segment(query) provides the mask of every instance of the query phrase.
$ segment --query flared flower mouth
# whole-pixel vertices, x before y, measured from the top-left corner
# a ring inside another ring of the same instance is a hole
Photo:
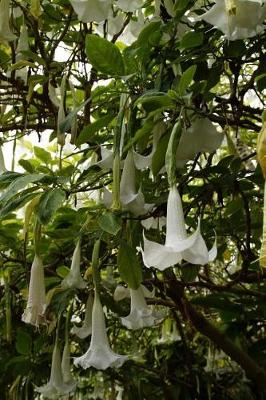
[[[153,293],[148,291],[142,284],[137,290],[131,289],[130,288],[131,306],[130,314],[126,317],[121,318],[122,324],[128,328],[134,330],[152,326],[156,324],[159,320],[161,316],[153,311],[152,307],[147,305],[145,297],[153,297]]]
[[[253,37],[265,29],[263,22],[265,18],[265,5],[262,6],[260,1],[248,0],[216,0],[216,2],[211,9],[196,19],[197,20],[202,19],[204,20],[223,32],[226,37],[230,40],[235,40]]]
[[[85,23],[94,22],[100,22],[106,20],[112,11],[111,6],[111,0],[69,0],[72,6],[77,15],[79,20]]]
[[[154,267],[160,270],[163,270],[184,260],[192,264],[196,264],[203,265],[211,261],[213,261],[216,256],[216,243],[210,252],[208,250],[200,232],[200,222],[198,222],[198,226],[196,231],[192,235],[188,236],[186,230],[184,217],[181,199],[176,186],[172,186],[169,191],[167,206],[166,238],[164,245],[148,240],[143,234],[144,245],[143,249],[140,248],[145,266],[149,268]]]
[[[30,281],[29,288],[28,299],[26,307],[22,316],[22,321],[33,325],[38,326],[46,321],[45,320],[44,316],[46,308],[46,299],[45,290],[44,275],[43,264],[41,259],[36,253],[31,269]]]
[[[76,246],[73,254],[71,266],[70,271],[66,277],[65,277],[61,283],[61,285],[64,289],[71,288],[84,289],[87,285],[87,284],[83,279],[81,276],[80,270],[81,254],[81,245],[80,240],[79,240]]]
[[[85,369],[92,367],[100,370],[104,370],[110,367],[119,368],[129,358],[126,356],[117,354],[112,351],[110,347],[106,331],[105,319],[103,309],[98,295],[96,292],[94,300],[92,314],[92,335],[90,345],[88,351],[82,356],[74,359],[74,363],[76,366],[80,366]]]
[[[52,399],[57,399],[62,396],[67,395],[72,392],[75,388],[74,382],[68,383],[70,384],[64,382],[63,377],[61,363],[61,356],[59,347],[57,343],[55,343],[52,358],[51,370],[50,377],[48,383],[40,387],[34,388],[37,392],[42,394],[45,398]],[[66,370],[63,371],[66,372]]]

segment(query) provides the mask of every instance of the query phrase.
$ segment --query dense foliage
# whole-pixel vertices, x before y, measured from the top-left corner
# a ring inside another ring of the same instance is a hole
[[[208,2],[185,0],[50,0],[0,0],[0,129],[1,135],[0,174],[0,397],[8,399],[42,398],[45,385],[49,380],[47,398],[100,399],[264,399],[266,386],[265,340],[266,276],[260,251],[263,228],[263,174],[256,160],[257,135],[262,131],[266,84],[265,7],[261,2],[244,0]],[[96,355],[88,361],[80,356],[89,350],[90,342]],[[84,320],[85,304],[88,329],[78,330]],[[107,351],[109,341],[113,351],[129,359]],[[64,367],[59,365],[64,348]],[[107,355],[100,355],[105,347]]]

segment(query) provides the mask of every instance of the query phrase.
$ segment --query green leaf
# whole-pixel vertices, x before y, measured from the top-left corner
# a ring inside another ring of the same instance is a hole
[[[38,218],[42,224],[45,224],[50,223],[49,222],[56,211],[60,206],[65,199],[65,194],[63,190],[59,188],[55,188],[50,190],[46,192],[41,196],[40,201],[36,210],[36,211]]]
[[[19,177],[12,182],[9,186],[7,190],[1,195],[0,200],[2,202],[6,202],[22,189],[29,184],[32,183],[42,180],[45,176],[44,174],[28,174]]]
[[[34,146],[34,153],[37,158],[46,164],[49,164],[51,161],[51,156],[50,152],[49,152],[42,148],[37,146]]]
[[[13,211],[22,207],[37,195],[37,193],[36,192],[32,193],[33,192],[29,193],[27,189],[24,194],[24,192],[23,192],[18,195],[16,195],[5,204],[3,208],[1,208],[0,212],[0,216],[3,217],[4,217]]]
[[[160,139],[155,152],[152,157],[152,171],[155,177],[164,165],[165,163],[165,156],[169,140],[170,134],[170,132],[162,136],[162,138]]]
[[[109,114],[100,118],[94,122],[84,127],[80,133],[76,141],[76,145],[78,146],[82,144],[87,142],[95,133],[99,131],[105,127],[111,122],[114,117],[114,115],[113,114]]]
[[[181,96],[185,95],[186,90],[189,86],[193,79],[194,75],[196,71],[197,66],[196,65],[192,65],[183,73],[180,79],[178,86],[178,91]]]
[[[30,173],[34,173],[35,171],[35,169],[30,161],[30,160],[21,159],[20,161],[19,159],[19,165],[21,165],[26,171]]]
[[[94,68],[98,71],[108,75],[115,76],[121,76],[125,74],[125,70],[124,65],[122,54],[116,45],[103,38],[89,33],[86,37],[86,42],[85,46],[87,55],[90,62]]]
[[[140,97],[138,99],[135,103],[135,105],[142,104],[143,108],[148,112],[155,110],[159,108],[165,108],[163,109],[174,108],[175,106],[175,101],[169,96],[165,93],[163,92],[159,92],[151,91],[145,93]]]
[[[110,212],[106,212],[106,213],[100,216],[98,220],[98,223],[101,229],[113,235],[115,235],[120,231],[121,227],[121,221],[119,217],[114,214]]]
[[[25,355],[29,355],[31,352],[32,341],[31,337],[28,333],[21,329],[18,329],[16,336],[16,349],[19,354]]]
[[[118,268],[121,278],[127,283],[129,287],[133,289],[137,289],[140,285],[142,281],[142,271],[141,266],[137,258],[136,251],[123,240],[120,245],[117,260],[118,264]]]
[[[181,42],[181,48],[186,49],[196,47],[202,45],[204,37],[203,33],[201,32],[190,31],[183,36]]]
[[[156,45],[161,36],[160,29],[161,25],[161,21],[153,21],[155,22],[150,22],[148,25],[143,28],[138,37],[137,42],[137,46],[143,46]],[[156,35],[156,36],[153,35],[157,34]]]

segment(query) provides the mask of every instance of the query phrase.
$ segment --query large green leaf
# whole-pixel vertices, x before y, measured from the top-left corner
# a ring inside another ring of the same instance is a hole
[[[28,185],[28,184],[36,182],[41,180],[46,176],[43,174],[28,174],[26,175],[20,176],[13,181],[9,186],[7,190],[1,195],[0,200],[2,202],[6,202],[10,199],[22,189]]]
[[[98,220],[99,225],[101,229],[113,235],[116,235],[119,231],[121,228],[121,222],[119,218],[114,214],[110,212],[106,212],[106,213],[100,216]]]
[[[187,89],[192,81],[197,67],[196,65],[192,65],[187,69],[185,71],[182,75],[179,82],[178,87],[179,94],[182,96],[186,94],[185,93]]]
[[[55,188],[50,190],[46,192],[41,196],[40,201],[36,210],[38,218],[42,224],[45,224],[50,223],[49,222],[56,211],[60,206],[65,199],[65,194],[63,190],[59,188]]]
[[[125,74],[124,64],[122,55],[120,51],[116,45],[103,38],[89,33],[86,37],[86,53],[90,62],[94,68],[98,71],[108,75],[115,76],[121,76]]]
[[[137,289],[142,281],[142,271],[141,266],[138,260],[135,249],[128,245],[126,241],[122,240],[120,246],[117,259],[118,263],[118,268],[121,278],[127,283],[129,287],[133,289]]]

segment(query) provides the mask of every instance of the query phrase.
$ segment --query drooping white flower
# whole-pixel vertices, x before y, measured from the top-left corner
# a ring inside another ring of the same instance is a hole
[[[26,307],[22,316],[22,321],[37,326],[42,323],[44,323],[44,315],[46,308],[45,284],[44,279],[44,275],[43,264],[41,258],[36,254],[31,268],[30,281],[29,288],[28,299]]]
[[[105,319],[103,309],[97,292],[95,295],[92,314],[92,335],[90,345],[88,350],[82,357],[75,358],[74,363],[77,367],[79,364],[82,368],[86,369],[90,367],[93,367],[97,369],[104,370],[109,367],[113,367],[117,368],[122,366],[122,364],[129,358],[126,356],[117,354],[112,351],[109,344],[107,335],[106,330]]]
[[[116,301],[120,301],[127,297],[130,297],[130,290],[127,288],[121,285],[118,285],[115,290],[113,296],[114,300]]]
[[[141,225],[146,229],[148,230],[151,229],[158,229],[160,232],[162,229],[166,224],[166,219],[163,215],[162,217],[156,217],[158,218],[151,217],[141,221]]]
[[[135,166],[134,162],[133,153],[131,149],[127,154],[124,164],[123,170],[121,175],[120,188],[120,198],[122,205],[123,209],[131,212],[135,215],[141,215],[147,213],[153,206],[153,204],[146,204],[145,201],[144,196],[140,189],[139,191],[136,190],[135,173]],[[110,207],[112,203],[112,194],[104,187],[103,201],[106,206]]]
[[[131,211],[134,215],[139,215],[147,213],[153,206],[152,204],[146,204],[143,194],[139,189],[138,193],[136,190],[135,175],[135,167],[133,155],[133,151],[129,151],[127,155],[124,163],[124,167],[122,172],[120,186],[120,196],[124,209]]]
[[[116,4],[122,11],[127,12],[134,12],[142,6],[144,2],[142,1],[144,0],[117,0],[116,3]]]
[[[22,52],[25,51],[29,50],[28,35],[27,28],[25,24],[23,24],[21,28],[17,46],[16,51],[16,62],[17,62],[26,58],[25,57]],[[28,71],[27,67],[24,67],[16,71],[16,75],[15,73],[16,78],[20,78],[21,79],[25,82],[27,81],[27,77]]]
[[[137,40],[139,34],[144,27],[145,25],[145,21],[143,13],[141,9],[139,9],[136,14],[137,18],[136,20],[131,19],[129,23],[119,38],[121,41],[128,45],[130,45],[135,41]]]
[[[224,136],[221,132],[218,132],[216,128],[212,122],[207,118],[196,118],[192,123],[190,127],[182,132],[178,146],[176,156],[177,167],[180,168],[184,166],[187,161],[194,158],[197,153],[202,152],[213,152],[220,146]]]
[[[90,335],[91,335],[92,329],[92,316],[93,298],[91,294],[88,297],[86,304],[84,321],[81,327],[74,326],[71,331],[72,333],[76,335],[80,338],[83,339]]]
[[[100,168],[107,169],[111,169],[113,165],[113,161],[114,157],[113,154],[113,150],[111,150],[103,146],[102,145],[100,149],[101,151],[101,160],[96,163]]]
[[[10,0],[1,0],[0,5],[0,42],[12,41],[16,39],[16,36],[14,35],[10,29],[9,20],[9,18]]]
[[[72,261],[70,270],[68,274],[63,280],[61,283],[61,286],[66,289],[67,288],[72,288],[83,289],[85,288],[87,284],[83,279],[80,272],[81,250],[81,244],[79,239],[77,243],[72,257]]]
[[[76,382],[73,377],[71,372],[70,355],[70,349],[69,342],[67,339],[64,346],[62,358],[61,367],[63,382],[68,388],[69,392],[73,392],[75,390],[76,386]]]
[[[139,289],[133,290],[135,289],[130,289],[131,303],[131,307],[130,314],[126,317],[121,318],[122,324],[128,328],[133,330],[140,329],[146,327],[152,326],[158,321],[159,317],[156,313],[154,313],[151,307],[147,305],[145,297],[152,297],[153,293],[148,291],[144,286],[140,285]]]
[[[35,389],[37,392],[42,394],[45,398],[52,399],[57,399],[61,396],[69,394],[73,389],[68,385],[63,382],[63,379],[61,367],[61,359],[60,350],[57,341],[56,342],[53,351],[50,378],[47,384],[44,385]]]
[[[216,0],[215,5],[208,11],[196,19],[197,20],[202,19],[209,23],[223,32],[226,37],[230,40],[235,40],[253,37],[264,30],[263,22],[265,18],[265,5],[261,6],[261,1],[245,0]]]
[[[161,121],[158,121],[154,126],[152,132],[153,133],[152,140],[152,149],[150,154],[146,156],[144,156],[134,151],[133,152],[134,163],[137,169],[142,170],[143,170],[151,166],[152,158],[157,148],[158,143],[160,139],[160,138],[165,131],[166,130],[166,126],[165,122]]]
[[[111,5],[111,0],[69,0],[72,6],[77,15],[79,20],[85,23],[94,22],[100,22],[106,20],[112,12]]]
[[[176,186],[170,187],[167,205],[166,240],[164,245],[149,240],[148,241],[144,235],[144,249],[140,248],[145,266],[149,268],[154,267],[160,270],[163,270],[184,260],[190,263],[195,264],[203,265],[213,260],[216,256],[216,246],[214,246],[209,253],[208,250],[200,232],[200,225],[199,223],[197,229],[193,234],[188,237],[186,230],[183,212],[181,199]]]

